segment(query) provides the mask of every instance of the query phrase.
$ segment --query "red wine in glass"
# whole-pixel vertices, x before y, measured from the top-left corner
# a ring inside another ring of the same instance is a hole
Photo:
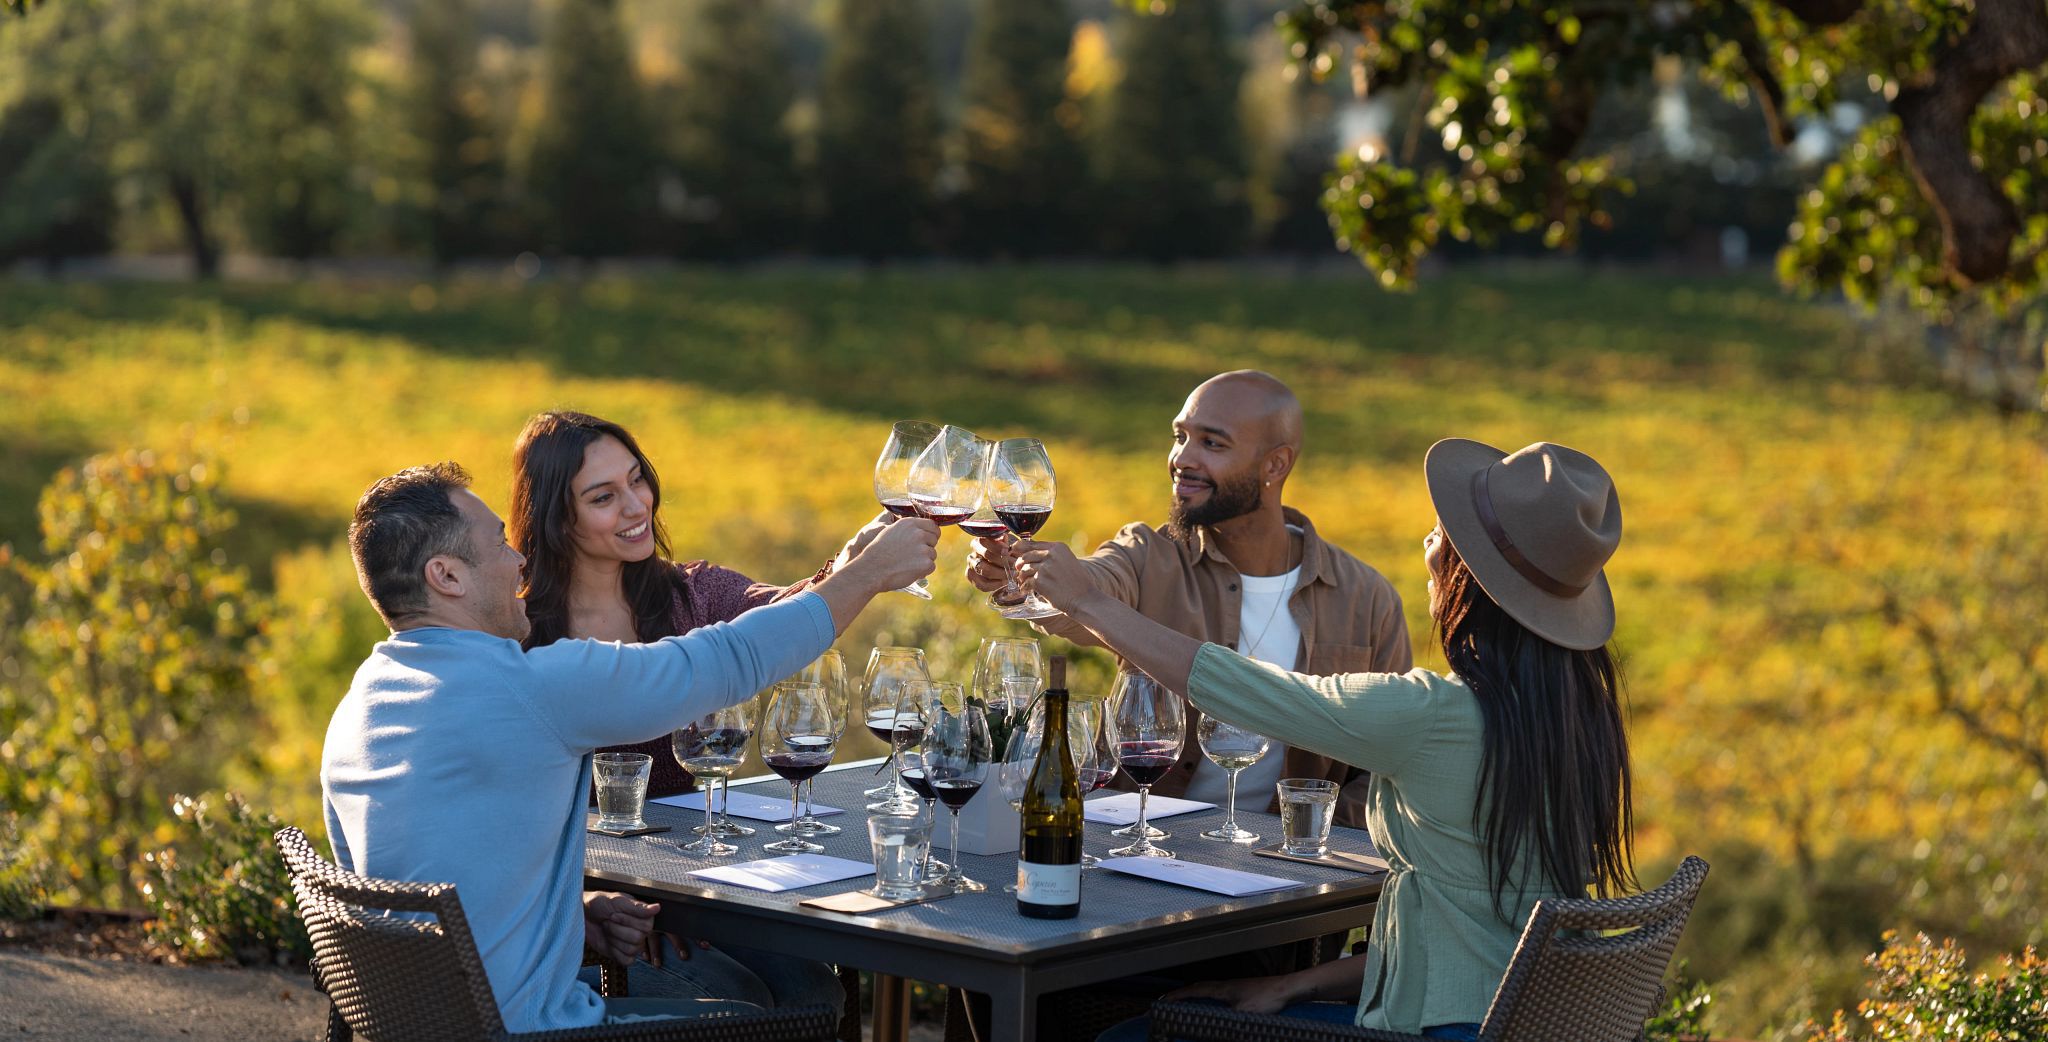
[[[1098,768],[1082,768],[1078,776],[1083,792],[1092,792],[1107,786],[1117,773],[1113,770],[1106,770]]]
[[[931,784],[931,788],[936,792],[938,800],[950,809],[957,811],[970,801],[982,786],[982,782],[978,779],[956,778],[941,778]]]
[[[1020,537],[1029,538],[1044,526],[1049,519],[1052,507],[1027,504],[998,504],[993,508],[1007,529]]]
[[[903,781],[921,798],[927,801],[938,799],[934,787],[928,779],[924,768],[920,767],[904,768],[901,773]]]
[[[1147,786],[1154,784],[1174,766],[1177,759],[1169,743],[1157,741],[1125,741],[1118,744],[1118,760],[1124,771],[1136,785]]]
[[[993,538],[1001,536],[1009,530],[1001,520],[977,519],[971,518],[960,523],[961,530],[971,536],[978,538]]]
[[[919,516],[919,511],[915,504],[908,498],[887,498],[880,500],[881,506],[892,515],[898,518],[906,518]]]
[[[832,757],[831,752],[803,751],[799,752],[777,752],[764,755],[763,761],[781,777],[794,783],[803,781],[819,774],[829,765]]]
[[[870,712],[866,720],[867,729],[876,738],[885,743],[892,743],[897,712],[893,709],[877,709]]]

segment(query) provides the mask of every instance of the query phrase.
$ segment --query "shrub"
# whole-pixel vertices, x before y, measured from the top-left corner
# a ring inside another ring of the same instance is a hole
[[[1669,997],[1663,1007],[1655,1011],[1644,1027],[1643,1042],[1685,1042],[1708,1039],[1706,1020],[1708,1009],[1714,999],[1709,986],[1702,981],[1688,980],[1685,975],[1685,965],[1680,963],[1676,980],[1669,987]]]
[[[2048,963],[2029,946],[2019,956],[2003,955],[1996,971],[1967,975],[1964,951],[1952,938],[1936,943],[1922,933],[1909,944],[1900,942],[1895,931],[1884,934],[1884,947],[1865,961],[1875,974],[1867,983],[1869,997],[1859,1004],[1855,1019],[1839,1009],[1827,1029],[1813,1028],[1808,1042],[1901,1042],[1905,1040],[1940,1039],[1961,1042],[2030,1042],[2048,1037]]]
[[[32,918],[47,901],[41,867],[21,844],[16,821],[12,815],[0,815],[0,921],[17,921]]]
[[[243,964],[305,962],[310,956],[310,942],[298,915],[288,876],[271,838],[281,823],[273,815],[257,813],[233,792],[217,798],[177,796],[171,810],[179,822],[180,847],[143,855],[149,871],[141,889],[155,917],[151,938],[193,959],[232,958]]]

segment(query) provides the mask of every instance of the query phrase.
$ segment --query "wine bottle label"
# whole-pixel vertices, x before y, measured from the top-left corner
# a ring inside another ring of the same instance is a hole
[[[1081,867],[1077,864],[1057,865],[1036,864],[1019,860],[1018,864],[1017,885],[1017,896],[1020,901],[1043,905],[1067,905],[1078,904],[1080,897]]]

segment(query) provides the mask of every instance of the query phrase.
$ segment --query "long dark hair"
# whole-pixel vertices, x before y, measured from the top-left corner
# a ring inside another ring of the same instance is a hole
[[[1482,588],[1460,556],[1439,531],[1440,548],[1432,566],[1432,621],[1450,668],[1472,689],[1484,720],[1483,756],[1476,818],[1495,895],[1495,913],[1506,919],[1502,896],[1516,882],[1514,868],[1527,855],[1553,887],[1571,895],[1591,884],[1603,898],[1638,889],[1632,859],[1632,792],[1620,673],[1606,646],[1589,651],[1569,650],[1534,634],[1504,611]]]
[[[652,524],[655,552],[646,559],[622,565],[622,591],[633,615],[639,641],[650,642],[676,633],[671,606],[676,586],[666,530],[659,520],[660,484],[654,469],[630,433],[615,423],[574,411],[552,411],[535,415],[522,430],[514,450],[514,468],[508,536],[514,548],[526,557],[523,597],[531,628],[524,644],[529,648],[547,645],[567,636],[568,592],[575,554],[572,533],[576,507],[573,480],[583,465],[586,448],[606,435],[618,440],[636,459],[652,498]]]

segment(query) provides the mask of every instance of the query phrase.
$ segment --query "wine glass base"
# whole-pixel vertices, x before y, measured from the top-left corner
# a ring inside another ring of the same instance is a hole
[[[1218,828],[1214,830],[1206,831],[1199,834],[1200,839],[1237,845],[1248,845],[1260,841],[1260,835],[1241,828],[1233,829]]]
[[[983,892],[988,889],[986,885],[962,875],[944,877],[937,882],[948,888],[956,893],[974,893]]]
[[[895,592],[908,594],[924,600],[932,600],[933,596],[929,590],[928,584],[922,579],[911,585],[899,589]]]
[[[801,853],[821,853],[825,849],[821,845],[809,842],[799,838],[791,838],[764,844],[763,849],[771,852],[792,854]]]
[[[1060,610],[1045,601],[1035,598],[1029,598],[1022,602],[1010,606],[994,605],[999,615],[1007,619],[1022,621],[1041,619],[1063,614]]]
[[[1097,866],[1101,859],[1094,855],[1084,851],[1081,857],[1080,864],[1083,870],[1091,869]]]
[[[727,838],[740,838],[753,836],[757,833],[755,828],[735,822],[725,818],[721,818],[715,823],[714,828],[719,836]]]
[[[809,819],[799,819],[792,822],[785,822],[774,826],[774,831],[785,836],[812,837],[837,834],[842,831],[840,827]]]
[[[1118,837],[1136,839],[1139,835],[1139,829],[1137,823],[1112,830],[1110,834]],[[1144,831],[1144,839],[1155,841],[1170,838],[1171,834],[1147,824]]]
[[[1177,857],[1174,852],[1145,843],[1140,843],[1127,847],[1115,849],[1108,851],[1109,857],[1147,857],[1171,859]]]
[[[911,802],[890,800],[886,799],[875,803],[871,803],[866,806],[866,810],[873,813],[896,815],[903,815],[922,814],[923,810],[922,806]]]
[[[729,856],[738,852],[738,847],[723,843],[711,837],[706,837],[684,844],[679,844],[679,849],[683,852],[700,856],[713,857]]]

